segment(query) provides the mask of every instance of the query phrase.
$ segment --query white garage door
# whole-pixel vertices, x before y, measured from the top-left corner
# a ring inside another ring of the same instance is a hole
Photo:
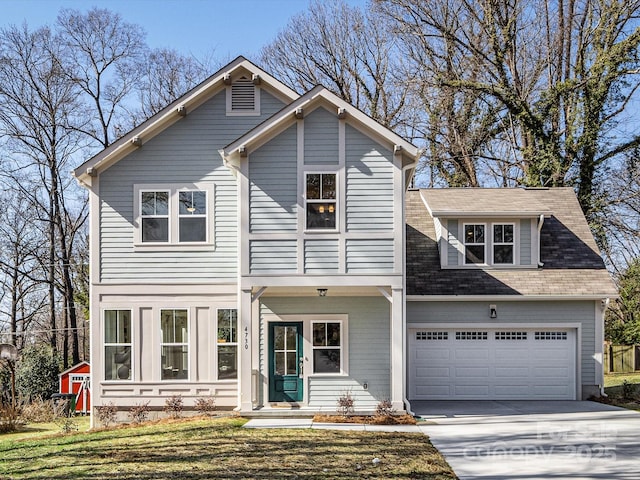
[[[576,337],[574,329],[424,329],[409,329],[409,399],[418,400],[471,399],[563,399],[572,400],[576,398]]]

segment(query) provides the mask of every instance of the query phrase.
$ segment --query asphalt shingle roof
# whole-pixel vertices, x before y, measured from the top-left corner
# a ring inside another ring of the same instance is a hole
[[[534,189],[452,189],[411,190],[407,192],[406,207],[407,246],[406,251],[407,295],[499,295],[536,296],[577,296],[612,297],[618,294],[600,256],[594,240],[572,188]],[[492,213],[523,212],[538,212],[546,216],[541,233],[541,260],[544,264],[542,268],[520,269],[441,269],[433,219],[422,198],[426,198],[434,212],[457,212],[460,216],[486,213],[489,218]]]

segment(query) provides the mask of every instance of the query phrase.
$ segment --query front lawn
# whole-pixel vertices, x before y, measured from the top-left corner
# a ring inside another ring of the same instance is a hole
[[[632,373],[613,373],[605,375],[605,392],[608,396],[607,403],[629,409],[640,410],[640,372]]]
[[[137,426],[17,441],[0,438],[0,478],[20,479],[25,478],[69,479],[77,478],[142,479],[224,479],[254,478],[258,479],[287,478],[307,479],[316,478],[393,478],[456,479],[455,475],[425,435],[420,434],[294,429],[244,429],[245,418],[219,418],[166,421]],[[376,465],[373,461],[376,457],[381,461]]]

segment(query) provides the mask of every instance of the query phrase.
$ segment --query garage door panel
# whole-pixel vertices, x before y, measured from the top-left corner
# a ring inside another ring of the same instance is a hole
[[[472,329],[458,331],[454,328],[435,330],[419,333],[415,330],[410,331],[409,395],[411,399],[421,400],[472,399],[576,399],[576,334],[574,329],[503,329],[477,327]]]
[[[466,348],[456,347],[454,356],[455,360],[470,360],[472,361],[485,360],[489,359],[490,353],[487,348]]]

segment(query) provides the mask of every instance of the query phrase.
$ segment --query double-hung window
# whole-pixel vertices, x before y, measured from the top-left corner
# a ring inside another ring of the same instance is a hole
[[[131,380],[131,310],[105,310],[104,315],[105,377],[105,380]]]
[[[464,229],[465,264],[485,264],[485,224],[465,224]]]
[[[237,309],[219,309],[217,313],[217,376],[219,380],[228,380],[237,379],[237,319]]]
[[[312,322],[313,374],[341,374],[343,371],[343,345],[342,322],[329,321],[331,322]]]
[[[186,309],[163,309],[160,314],[161,318],[161,380],[184,379],[188,379],[188,313]]]
[[[315,229],[319,229],[332,230],[336,229],[337,205],[336,185],[337,181],[335,173],[306,173],[306,180],[305,196],[306,200],[306,228],[310,230]]]
[[[200,246],[211,242],[212,236],[210,229],[211,223],[211,200],[213,196],[213,185],[166,185],[136,185],[135,189],[139,220],[136,235],[136,245],[141,246],[168,245],[190,245]]]
[[[493,224],[493,264],[514,264],[514,247],[515,243],[514,236],[514,224]]]
[[[169,200],[170,192],[166,190],[148,191],[140,191],[141,199],[140,198],[141,236],[142,242],[169,242]]]

